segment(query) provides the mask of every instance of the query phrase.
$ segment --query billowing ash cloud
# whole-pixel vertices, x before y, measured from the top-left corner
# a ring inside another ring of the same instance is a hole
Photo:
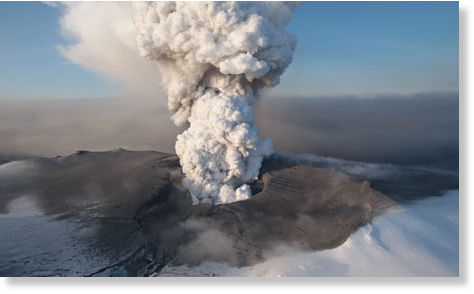
[[[246,184],[254,180],[258,175],[263,157],[272,153],[272,145],[269,139],[260,140],[254,121],[253,106],[260,88],[278,85],[280,76],[291,62],[296,40],[285,28],[291,18],[294,5],[290,3],[260,2],[154,2],[136,4],[135,20],[138,32],[137,41],[140,54],[155,63],[162,74],[162,79],[168,95],[168,105],[173,114],[173,121],[178,125],[189,124],[189,128],[177,137],[176,148],[185,176],[185,186],[190,190],[194,203],[204,202],[216,204],[246,199],[251,196],[250,187]]]

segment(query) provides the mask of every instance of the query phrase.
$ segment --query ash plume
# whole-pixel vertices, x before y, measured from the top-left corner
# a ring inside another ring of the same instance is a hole
[[[189,125],[188,129],[178,136],[175,148],[185,175],[184,185],[188,188],[195,204],[202,202],[216,204],[248,199],[252,195],[248,184],[258,176],[263,157],[272,154],[273,148],[270,139],[260,139],[254,120],[253,106],[261,88],[278,85],[280,76],[291,62],[297,39],[284,29],[290,21],[294,3],[254,2],[153,2],[135,4],[135,20],[139,53],[156,64],[161,74],[163,84],[167,91],[169,108],[173,113],[172,119],[177,126]]]

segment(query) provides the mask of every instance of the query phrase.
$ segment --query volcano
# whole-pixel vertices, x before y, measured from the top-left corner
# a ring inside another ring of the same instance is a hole
[[[265,252],[280,244],[285,244],[311,250],[319,250],[336,247],[344,242],[352,232],[396,202],[371,188],[367,181],[356,181],[340,173],[310,166],[292,164],[271,158],[265,161],[259,179],[252,185],[253,197],[247,200],[218,205],[203,204],[193,205],[189,194],[182,184],[183,175],[176,155],[150,151],[128,151],[119,149],[114,151],[100,152],[79,151],[66,157],[44,158],[10,162],[0,166],[0,203],[2,235],[0,274],[5,276],[143,276],[159,273],[160,269],[168,263],[194,265],[206,260],[222,261],[237,266],[252,265],[265,259]]]

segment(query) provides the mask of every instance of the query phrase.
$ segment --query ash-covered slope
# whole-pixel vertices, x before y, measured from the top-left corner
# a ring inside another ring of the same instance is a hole
[[[212,207],[202,205],[193,209],[193,213],[180,227],[188,238],[178,246],[174,263],[197,264],[206,259],[226,262],[239,266],[254,264],[268,257],[274,249],[283,244],[305,249],[321,250],[335,247],[343,243],[356,228],[371,220],[373,216],[394,203],[392,200],[370,188],[368,182],[355,182],[342,175],[312,167],[299,165],[265,173],[262,177],[263,190],[251,199]],[[153,222],[146,222],[153,227]],[[161,215],[160,211],[153,215]]]
[[[205,259],[224,261],[236,265],[250,265],[265,259],[275,246],[283,244],[317,250],[335,247],[344,242],[355,229],[395,202],[370,188],[368,182],[356,182],[343,175],[322,169],[300,165],[289,167],[267,161],[260,181],[253,186],[256,195],[249,200],[215,206],[204,204],[193,206],[189,194],[181,185],[182,174],[177,156],[156,152],[137,152],[118,150],[107,152],[79,152],[66,157],[12,162],[0,165],[0,276],[56,276],[147,275],[158,271],[169,262],[176,264],[196,264]]]
[[[0,166],[0,248],[0,276],[77,276],[100,275],[134,275],[149,262],[145,258],[147,240],[135,216],[155,202],[163,192],[171,187],[179,187],[173,185],[173,172],[180,174],[176,156],[157,152],[131,152],[118,150],[110,152],[89,152],[81,151],[66,157],[48,158],[11,162]]]

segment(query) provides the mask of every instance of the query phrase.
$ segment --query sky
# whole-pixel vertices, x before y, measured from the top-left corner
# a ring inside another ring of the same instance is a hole
[[[0,37],[1,41],[0,46],[0,97],[27,98],[83,98],[106,96],[114,93],[114,85],[98,75],[72,63],[63,57],[56,46],[69,41],[62,33],[58,23],[62,12],[58,9],[39,2],[0,2]]]
[[[286,97],[307,97],[351,95],[365,97],[389,94],[411,94],[423,92],[458,92],[458,2],[304,2],[296,9],[288,30],[296,35],[298,40],[293,62],[286,71],[279,86],[269,91],[266,95]],[[0,40],[0,68],[0,98],[95,98],[119,95],[126,91],[123,84],[91,69],[72,62],[61,53],[59,46],[68,46],[74,39],[62,30],[60,21],[63,9],[36,2],[0,2]]]

